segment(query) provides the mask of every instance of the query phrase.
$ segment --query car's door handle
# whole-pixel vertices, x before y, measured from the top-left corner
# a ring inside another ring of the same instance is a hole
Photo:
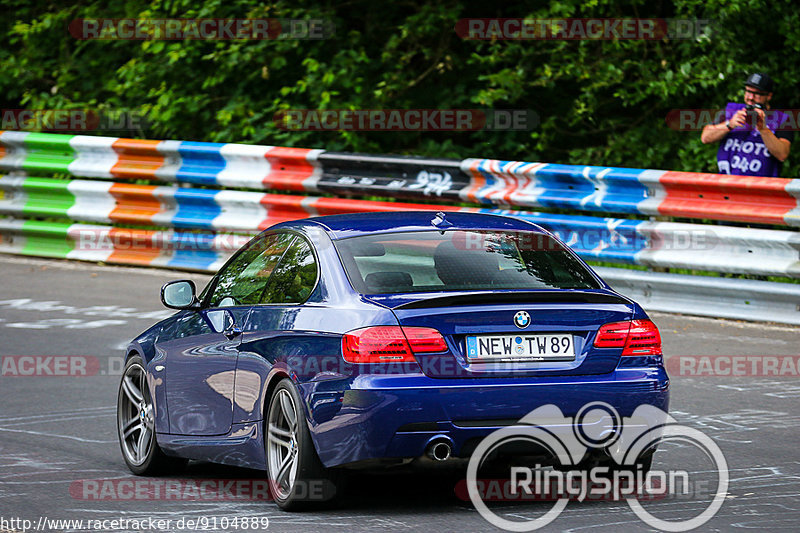
[[[242,330],[239,326],[233,325],[224,331],[223,333],[228,339],[232,339],[242,334]]]

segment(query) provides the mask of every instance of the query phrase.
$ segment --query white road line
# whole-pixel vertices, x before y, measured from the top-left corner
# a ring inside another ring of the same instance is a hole
[[[109,444],[119,442],[116,440],[101,440],[87,439],[66,435],[51,434],[47,433],[25,430],[21,430],[5,428],[0,427],[0,431],[29,434],[39,436],[54,437],[54,438],[75,440],[81,442]]]
[[[12,417],[0,417],[0,423],[21,420],[39,419],[53,417],[77,415],[86,412],[108,410],[112,412],[116,410],[116,406],[107,406],[77,409],[65,412],[55,412],[44,415],[32,415]]]
[[[86,420],[94,418],[112,418],[113,413],[109,412],[110,413],[77,415],[72,417],[61,417],[48,420],[37,420],[21,422],[17,422],[9,424],[5,424],[1,427],[6,428],[35,424],[42,424],[55,423],[63,421],[76,420]]]

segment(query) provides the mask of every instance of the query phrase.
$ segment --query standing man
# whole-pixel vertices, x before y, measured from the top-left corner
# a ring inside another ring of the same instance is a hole
[[[780,111],[770,109],[770,101],[772,97],[773,83],[770,77],[764,73],[753,73],[745,81],[744,103],[728,103],[725,110],[726,120],[717,124],[706,125],[702,130],[701,139],[704,144],[722,141],[717,155],[719,173],[774,177],[779,176],[783,161],[788,157],[795,132],[778,129],[789,117]]]

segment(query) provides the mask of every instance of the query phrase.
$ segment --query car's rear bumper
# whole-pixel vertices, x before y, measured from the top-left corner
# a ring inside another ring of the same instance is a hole
[[[669,379],[663,368],[622,368],[605,375],[513,379],[434,379],[420,374],[398,376],[360,375],[342,387],[316,387],[309,391],[310,427],[322,462],[329,467],[370,460],[388,458],[410,458],[422,456],[431,440],[441,435],[452,440],[454,457],[467,457],[482,438],[500,428],[511,424],[539,407],[553,403],[570,420],[585,405],[592,402],[607,402],[622,416],[630,416],[638,406],[648,404],[667,412],[669,399]]]

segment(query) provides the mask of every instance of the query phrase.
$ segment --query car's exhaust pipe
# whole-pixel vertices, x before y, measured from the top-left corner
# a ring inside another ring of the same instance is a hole
[[[451,438],[444,436],[437,436],[429,441],[426,451],[426,455],[434,461],[446,461],[451,457],[453,444]]]

